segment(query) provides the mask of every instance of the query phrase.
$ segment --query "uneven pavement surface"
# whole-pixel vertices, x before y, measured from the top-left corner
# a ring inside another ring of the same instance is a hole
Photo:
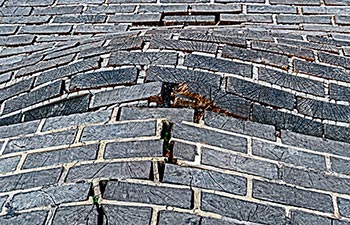
[[[346,225],[350,223],[350,0],[0,0],[0,225],[225,225],[248,224],[291,225]]]

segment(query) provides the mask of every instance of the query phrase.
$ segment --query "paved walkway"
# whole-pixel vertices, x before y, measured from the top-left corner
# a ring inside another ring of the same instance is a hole
[[[290,225],[345,225],[350,223],[350,0],[69,0],[0,0],[0,225],[225,225],[248,224]]]

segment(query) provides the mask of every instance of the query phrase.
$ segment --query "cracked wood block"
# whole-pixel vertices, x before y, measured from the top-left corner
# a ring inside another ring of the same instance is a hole
[[[245,99],[235,95],[219,91],[215,96],[214,94],[213,101],[215,102],[215,106],[213,110],[214,112],[221,113],[225,115],[248,119],[249,117],[251,106],[251,102]]]
[[[28,91],[32,88],[33,80],[35,79],[31,78],[30,79],[26,79],[21,81],[5,87],[0,89],[0,101],[2,101]]]
[[[265,124],[269,124],[275,126],[277,130],[288,130],[299,133],[304,134],[320,137],[322,137],[324,130],[324,125],[320,122],[310,119],[288,113],[279,111],[265,107],[260,105],[254,104],[252,114],[252,120],[261,123]]]
[[[284,0],[270,0],[270,3],[273,4],[291,5],[307,5],[305,6],[312,5],[320,5],[320,0],[290,0],[292,1]]]
[[[89,4],[101,4],[105,1],[101,0],[82,0],[78,3]],[[77,4],[77,2],[73,0],[58,0],[57,3],[57,4],[61,5],[59,4],[65,4],[63,5],[70,4]]]
[[[350,213],[350,209],[349,205],[350,201],[349,199],[341,198],[337,198],[338,208],[340,215],[345,217],[349,217]]]
[[[28,45],[34,42],[35,36],[31,35],[16,35],[18,36],[0,37],[0,46],[13,46]]]
[[[215,16],[213,15],[192,15],[190,16],[183,15],[179,16],[164,16],[164,19],[163,17],[162,21],[166,26],[177,25],[179,24],[184,25],[215,25],[216,21],[215,20]]]
[[[8,196],[4,196],[0,197],[0,208],[2,208],[3,207],[5,202],[6,202]],[[1,216],[0,219],[1,221]]]
[[[49,71],[46,71],[42,73],[36,78],[35,85],[39,85],[50,81],[68,76],[88,71],[89,70],[97,69],[99,66],[99,61],[100,59],[101,58],[98,57],[94,58],[88,59],[73,63],[69,65],[60,67]]]
[[[160,0],[161,3],[208,3],[211,1],[207,0]]]
[[[147,13],[151,12],[156,13],[160,13],[165,14],[163,13],[178,14],[183,14],[187,13],[188,9],[188,5],[181,4],[173,5],[167,5],[163,4],[165,5],[140,5],[138,11],[138,12],[143,13]]]
[[[235,219],[252,222],[270,224],[283,225],[287,223],[289,219],[285,215],[285,209],[280,207],[265,205],[226,197],[210,193],[203,193],[201,200],[201,210],[217,213]],[[243,208],[248,210],[242,211],[241,209]]]
[[[84,161],[93,160],[97,158],[98,145],[97,144],[93,145],[89,145],[78,147],[70,147],[68,148],[45,152],[35,153],[28,154],[26,158],[22,167],[24,169],[29,169],[39,167],[43,167],[63,164],[70,163],[76,163],[80,161]]]
[[[306,14],[323,14],[340,15],[346,15],[350,12],[348,7],[335,7],[331,6],[321,7],[312,6],[308,7],[303,7],[303,13]],[[336,1],[339,2],[341,1]]]
[[[16,62],[8,64],[3,64],[5,65],[0,66],[0,71],[1,73],[10,72],[13,70],[17,70],[27,66],[31,66],[39,62],[42,58],[43,57],[36,54],[35,54],[31,56],[29,56],[23,57],[23,58]]]
[[[123,87],[108,91],[104,91],[95,93],[92,103],[92,108],[108,105],[115,104],[119,104],[124,102],[128,102],[142,100],[149,100],[152,98],[156,98],[161,96],[162,86],[162,82],[151,82],[153,83],[148,83],[136,85],[128,87]]]
[[[72,16],[68,16],[64,15],[62,16],[55,16],[54,20],[52,21],[55,23],[102,23],[106,21],[107,17],[108,16],[102,15],[86,15]]]
[[[191,223],[191,225],[218,225],[216,224],[225,225],[237,225],[236,221],[233,221],[227,218],[223,217],[220,219],[216,219],[208,217],[201,217],[195,214],[171,211],[160,211],[159,216],[159,220],[158,224],[161,225],[182,224]]]
[[[307,62],[299,60],[294,60],[294,68],[296,72],[300,72],[327,79],[330,79],[340,81],[349,82],[350,78],[350,71],[342,68],[339,68],[331,66],[327,66],[314,63]]]
[[[321,52],[317,55],[319,55],[319,60],[322,62],[331,64],[336,66],[340,66],[346,68],[346,69],[350,69],[350,57],[344,57],[333,54],[326,53],[322,52]]]
[[[157,49],[167,49],[180,50],[192,52],[195,51],[212,53],[216,53],[218,46],[217,44],[208,42],[209,43],[192,41],[178,40],[157,39],[152,39],[150,44],[150,48]]]
[[[324,44],[329,45],[333,45],[339,47],[343,47],[348,46],[350,41],[349,38],[346,37],[346,35],[336,34],[332,34],[331,36],[321,35],[307,35],[307,40],[311,41],[312,42]]]
[[[24,34],[64,34],[68,34],[72,29],[72,25],[41,25],[39,26],[24,26],[20,28],[19,33]]]
[[[297,40],[287,39],[283,37],[279,38],[277,38],[278,43],[294,46],[297,46],[305,48],[312,49],[320,51],[324,51],[333,53],[337,53],[339,52],[339,48],[333,43],[328,43],[328,44],[316,42],[312,42],[300,40]],[[303,25],[306,26],[308,25]],[[312,26],[311,24],[310,26]]]
[[[253,181],[253,197],[258,199],[265,200],[298,207],[306,208],[310,209],[324,212],[333,213],[333,208],[332,197],[328,194],[323,194],[316,192],[303,190],[289,186],[254,180]]]
[[[205,35],[200,32],[196,33],[192,32],[184,31],[180,34],[180,39],[188,40],[201,41],[216,43],[220,43],[238,46],[246,47],[246,39],[237,37],[226,36],[218,35]]]
[[[90,223],[97,224],[98,222],[98,213],[95,207],[97,207],[95,205],[91,204],[89,205],[65,206],[58,207],[52,222],[53,225],[57,225],[66,223],[68,221],[73,221],[77,224],[85,224]]]
[[[90,14],[94,14],[103,13],[107,14],[122,13],[130,13],[134,12],[136,6],[132,5],[106,5],[100,6],[88,5],[86,11],[84,11],[85,13]]]
[[[34,8],[32,12],[30,13],[33,15],[53,15],[72,14],[78,14],[82,12],[83,10],[83,6],[81,5],[79,6],[57,6],[41,8]]]
[[[333,220],[329,218],[313,214],[309,213],[307,213],[295,210],[294,212],[294,209],[291,213],[291,222],[294,223],[298,224],[302,223],[307,224],[331,224],[333,223],[339,225],[344,225],[347,223]]]
[[[279,14],[277,13],[291,14],[295,14],[297,13],[297,9],[295,6],[279,5],[247,5],[247,12],[250,13],[274,13]],[[305,7],[304,8],[305,10]]]
[[[108,143],[106,146],[104,156],[107,159],[133,158],[148,157],[163,157],[163,140],[146,140],[144,141],[138,141],[118,142]]]
[[[189,66],[195,68],[201,68],[211,70],[216,72],[220,72],[236,74],[251,78],[252,76],[252,66],[248,64],[241,63],[210,57],[199,55],[194,54],[190,54],[188,55],[187,55],[184,61],[184,66]]]
[[[266,42],[254,41],[252,43],[252,49],[258,50],[262,50],[270,52],[277,53],[284,55],[290,56],[290,57],[294,56],[306,59],[306,60],[313,61],[314,59],[314,53],[309,49],[304,48],[297,46],[291,46],[282,44],[278,44],[270,42]]]
[[[45,187],[36,191],[21,193],[14,195],[14,196],[8,207],[12,207],[18,210],[22,210],[39,207],[54,205],[59,205],[63,203],[74,202],[82,201],[87,200],[91,184],[89,183],[74,183],[69,184],[65,184],[54,186],[49,187]],[[28,201],[29,198],[32,201]]]
[[[250,61],[258,63],[266,64],[278,67],[283,69],[287,69],[288,67],[288,57],[283,55],[261,51],[252,50],[225,45],[224,47],[222,55],[224,57],[243,60],[244,61]]]
[[[2,84],[10,80],[12,75],[12,73],[11,72],[7,72],[7,73],[0,74],[0,84]]]
[[[53,4],[54,2],[54,0],[9,0],[4,4],[7,6],[48,6]]]
[[[124,38],[118,38],[112,39],[108,46],[98,47],[94,47],[86,49],[85,49],[79,52],[79,58],[85,58],[93,56],[101,55],[114,52],[117,52],[121,50],[132,50],[141,49],[143,44],[144,40],[143,38],[128,38],[122,37]]]
[[[34,24],[38,25],[39,24],[43,24],[48,23],[51,18],[50,16],[12,16],[10,17],[2,17],[0,21],[0,24]]]
[[[336,16],[336,22],[337,24],[346,25],[350,25],[350,17],[348,16]]]
[[[69,55],[53,59],[46,61],[40,61],[39,63],[22,68],[19,70],[18,71],[15,76],[17,78],[30,75],[35,73],[40,72],[57,67],[58,66],[62,66],[71,62],[73,59],[75,55],[74,53]]]
[[[314,80],[302,77],[296,76],[292,74],[282,72],[275,70],[265,68],[261,67],[258,73],[259,80],[261,80],[284,87],[318,96],[325,96],[324,86],[324,82]]]
[[[176,141],[173,141],[173,157],[177,160],[191,161],[193,162],[198,154],[196,145],[193,145],[180,142]]]
[[[333,125],[326,124],[325,127],[325,136],[326,138],[338,141],[350,143],[350,131],[349,127],[348,127]]]
[[[76,113],[80,113],[87,112],[89,108],[90,99],[90,95],[89,94],[85,95],[68,98],[64,100],[59,100],[56,102],[32,109],[23,113],[24,117],[24,121],[30,121],[45,118],[57,116],[61,116],[68,115]]]
[[[9,216],[1,216],[0,219],[0,223],[3,224],[8,224],[25,225],[29,223],[33,225],[39,225],[44,224],[46,220],[48,217],[49,212],[47,211],[32,211],[34,212],[30,212],[18,214],[11,217]]]
[[[229,3],[265,3],[265,1],[263,0],[216,0],[213,2],[218,3],[224,3],[222,4]]]
[[[138,70],[134,67],[130,68],[112,70],[96,72],[80,74],[76,76],[72,77],[69,83],[69,90],[74,91],[84,89],[89,89],[103,87],[119,85],[124,84],[124,85],[131,84],[135,84],[137,79],[138,74]]]
[[[260,14],[255,14],[257,15],[251,14],[247,15],[235,14],[220,14],[220,23],[226,24],[231,23],[271,23],[273,22],[272,15]]]
[[[16,157],[12,157],[4,158],[0,159],[0,173],[4,173],[11,172],[15,170],[16,170],[18,164],[21,157],[19,156],[14,156]],[[0,207],[1,209],[1,205],[0,203]],[[0,146],[1,148],[1,143]]]
[[[341,6],[348,6],[350,5],[348,1],[349,0],[325,0],[326,5],[330,5]]]
[[[3,176],[0,181],[1,186],[0,187],[0,191],[3,192],[7,192],[17,190],[29,189],[31,188],[44,186],[56,184],[58,181],[60,177],[62,170],[62,168],[53,168],[55,169],[50,169],[32,172],[21,173],[19,174],[7,176]]]
[[[331,169],[332,171],[340,174],[344,174],[348,175],[350,174],[349,161],[350,160],[344,159],[333,157],[331,157]]]
[[[120,115],[119,120],[135,120],[157,118],[167,118],[168,121],[178,123],[176,122],[187,121],[192,122],[194,118],[194,113],[195,113],[193,109],[183,108],[152,108],[130,107],[123,107],[122,106]]]
[[[202,95],[207,96],[202,93],[209,93],[209,95],[212,90],[214,92],[219,89],[221,81],[221,76],[210,73],[198,71],[164,67],[151,66],[146,72],[146,81],[160,81],[166,83],[181,84],[179,83],[189,82],[195,84]]]
[[[281,133],[282,143],[285,144],[301,148],[313,150],[317,152],[321,152],[328,153],[336,155],[348,157],[348,151],[347,149],[350,147],[350,144],[344,142],[324,139],[322,137],[318,137],[310,136],[292,132],[290,131],[282,130]]]
[[[148,13],[146,14],[136,14],[116,15],[111,15],[107,20],[108,23],[123,23],[142,24],[147,25],[152,24],[156,24],[160,23],[161,19],[161,14],[155,13]],[[128,0],[126,1],[130,1],[132,0]],[[155,1],[153,0],[152,0],[150,1]],[[143,1],[145,0],[141,0]]]
[[[104,206],[104,211],[109,222],[110,221],[120,221],[123,223],[128,224],[149,225],[152,217],[152,208],[148,207],[127,206],[105,205]]]
[[[16,111],[18,110],[35,104],[58,96],[61,95],[62,91],[62,81],[56,81],[56,82],[46,85],[38,89],[32,91],[27,94],[21,95],[17,97],[12,98],[8,100],[4,103],[4,109],[3,113],[5,114]]]
[[[183,167],[170,164],[165,165],[164,177],[162,181],[167,183],[180,184],[188,186],[220,191],[227,192],[239,195],[246,195],[246,178],[242,177],[225,174],[212,171],[204,170],[188,167]]]
[[[21,61],[24,57],[25,56],[13,56],[11,57],[0,59],[0,62],[5,65],[7,65],[12,64],[12,63]],[[23,46],[25,47],[20,47],[14,49],[27,49],[25,48],[29,46]],[[8,49],[12,49],[10,48],[7,48],[4,50]],[[9,74],[12,74],[10,71]],[[28,49],[30,49],[29,47]]]
[[[285,147],[265,142],[258,140],[253,140],[252,145],[252,154],[255,155],[266,158],[299,166],[307,167],[308,168],[312,168],[325,171],[326,169],[326,160],[324,156],[311,153],[305,152],[289,147]]]
[[[1,7],[0,10],[0,14],[3,16],[29,16],[32,9],[31,7],[27,6],[20,6],[22,7],[14,6],[10,6],[6,7]]]
[[[192,13],[216,13],[214,14],[226,12],[229,13],[238,13],[242,12],[242,6],[238,4],[193,4],[191,10]]]
[[[34,121],[32,122],[24,123],[0,127],[0,137],[1,139],[11,137],[22,136],[28,134],[32,134],[36,132],[40,123],[40,121]]]
[[[274,42],[273,35],[269,32],[265,30],[261,30],[241,29],[222,29],[213,32],[214,35],[226,36],[243,39],[254,40],[259,40],[263,41]],[[285,37],[285,33],[281,36]],[[247,0],[250,1],[252,0]]]
[[[1,126],[14,124],[19,123],[20,123],[23,115],[21,114],[23,113],[16,113],[16,114],[9,116],[5,116],[0,118],[0,124]]]
[[[311,116],[315,118],[329,119],[330,120],[348,122],[350,121],[350,106],[331,103],[306,98],[298,97],[297,98],[297,102],[296,107],[300,113]]]
[[[227,92],[229,92],[245,98],[265,104],[273,106],[280,108],[286,108],[293,111],[295,98],[293,94],[280,90],[265,86],[260,85],[255,83],[231,77],[227,78]]]
[[[77,131],[73,129],[74,130],[69,130],[60,132],[47,134],[24,137],[10,140],[6,146],[4,150],[3,154],[13,153],[27,151],[36,149],[45,148],[63,145],[68,145],[73,143],[75,136]]]
[[[159,216],[159,220],[158,225],[162,225],[179,224],[184,224],[189,223],[193,225],[200,225],[202,221],[203,222],[201,217],[200,216],[188,213],[183,213],[172,211],[160,211]]]
[[[329,94],[332,100],[333,99],[343,101],[350,101],[350,88],[343,86],[335,84],[330,84],[329,87]]]
[[[245,173],[262,177],[270,179],[278,179],[279,173],[279,169],[277,164],[272,163],[253,158],[250,158],[243,156],[233,154],[219,151],[204,147],[202,147],[202,158],[201,162],[202,164],[229,170]]]
[[[245,153],[247,152],[247,139],[242,137],[217,132],[212,130],[199,128],[199,127],[192,126],[185,124],[175,124],[173,129],[172,136],[174,138],[185,140],[193,142],[197,142],[205,144],[219,147],[227,149],[234,151]]]
[[[343,51],[345,56],[350,56],[350,48],[348,47],[344,47],[346,46],[342,47],[342,50],[340,51]]]
[[[6,26],[0,25],[0,31],[2,35],[8,35],[16,33],[17,27],[15,26]]]
[[[327,191],[337,193],[344,194],[349,192],[350,187],[350,183],[348,178],[342,178],[338,176],[326,174],[325,172],[302,169],[299,169],[291,167],[283,166],[280,171],[280,179],[287,183],[304,187]]]
[[[101,178],[110,179],[141,179],[148,180],[151,175],[151,161],[127,161],[129,162],[105,163],[100,163],[86,164],[78,166],[75,166],[70,169],[67,177],[67,181],[77,181],[87,179]]]
[[[79,25],[74,29],[74,33],[83,34],[97,34],[113,32],[123,32],[127,31],[128,27],[128,25],[126,24],[114,25],[110,25],[88,24],[89,25],[85,24],[83,25]]]
[[[331,21],[332,17],[323,15],[319,16],[314,15],[310,16],[290,15],[277,15],[277,23],[284,24],[308,24],[306,23],[315,24],[331,24]]]
[[[128,65],[175,65],[177,62],[177,53],[161,52],[117,52],[112,54],[108,63],[109,66]]]
[[[44,60],[49,60],[55,58],[57,58],[63,55],[67,55],[75,53],[77,53],[80,51],[81,51],[92,48],[97,46],[98,47],[102,45],[103,45],[104,41],[102,40],[97,40],[99,39],[95,40],[91,40],[90,42],[82,43],[73,41],[72,44],[67,45],[55,50],[53,49],[52,51],[48,50],[47,51],[43,51],[43,54],[45,54]],[[98,58],[96,59],[97,58],[94,59],[98,62],[99,60]]]
[[[224,130],[235,132],[248,135],[262,138],[274,141],[276,139],[275,134],[275,127],[267,124],[255,123],[251,121],[244,120],[237,118],[229,117],[222,115],[213,112],[207,111],[203,119],[205,124],[211,127]]]
[[[106,188],[105,192],[103,196],[104,199],[120,201],[137,202],[150,204],[163,205],[183,208],[188,209],[192,208],[191,204],[192,198],[193,193],[191,189],[187,188],[175,188],[149,185],[134,183],[129,183],[117,181],[109,181]]]
[[[82,113],[77,114],[69,113],[69,115],[65,116],[60,116],[47,118],[42,128],[42,132],[49,131],[59,129],[67,127],[72,127],[90,124],[97,123],[107,122],[110,118],[111,116],[112,110],[101,110],[101,111]]]
[[[105,125],[89,126],[84,128],[80,141],[82,142],[98,140],[107,140],[124,138],[147,137],[157,136],[159,132],[158,131],[158,127],[159,125],[157,120],[152,120],[150,121],[136,121],[123,123],[109,124]]]

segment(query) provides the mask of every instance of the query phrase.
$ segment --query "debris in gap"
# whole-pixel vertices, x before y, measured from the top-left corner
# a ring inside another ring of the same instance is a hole
[[[106,181],[101,181],[97,184],[99,185],[94,185],[90,190],[88,195],[92,197],[93,205],[97,206],[96,207],[97,213],[97,225],[104,225],[108,224],[108,219],[106,215],[102,205],[100,203],[100,198],[103,194],[105,189],[106,183]]]
[[[163,154],[167,159],[168,162],[172,162],[173,158],[173,143],[170,142],[171,136],[171,132],[173,125],[173,124],[168,121],[164,121],[163,124],[163,128],[161,133],[161,137],[163,140]]]

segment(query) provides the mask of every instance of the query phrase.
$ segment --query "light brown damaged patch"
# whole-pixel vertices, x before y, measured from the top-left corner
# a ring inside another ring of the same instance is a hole
[[[223,109],[217,106],[214,100],[211,100],[204,97],[199,94],[190,92],[189,89],[189,85],[187,82],[183,82],[177,86],[172,94],[173,94],[174,100],[174,107],[189,107],[195,109],[197,112],[195,116],[195,121],[199,122],[198,121],[203,118],[205,110],[213,111],[214,112],[219,113],[226,116],[239,117],[239,116],[225,109]]]
[[[148,98],[149,103],[150,102],[154,102],[158,104],[156,105],[160,105],[163,104],[163,100],[162,96],[152,96]]]

